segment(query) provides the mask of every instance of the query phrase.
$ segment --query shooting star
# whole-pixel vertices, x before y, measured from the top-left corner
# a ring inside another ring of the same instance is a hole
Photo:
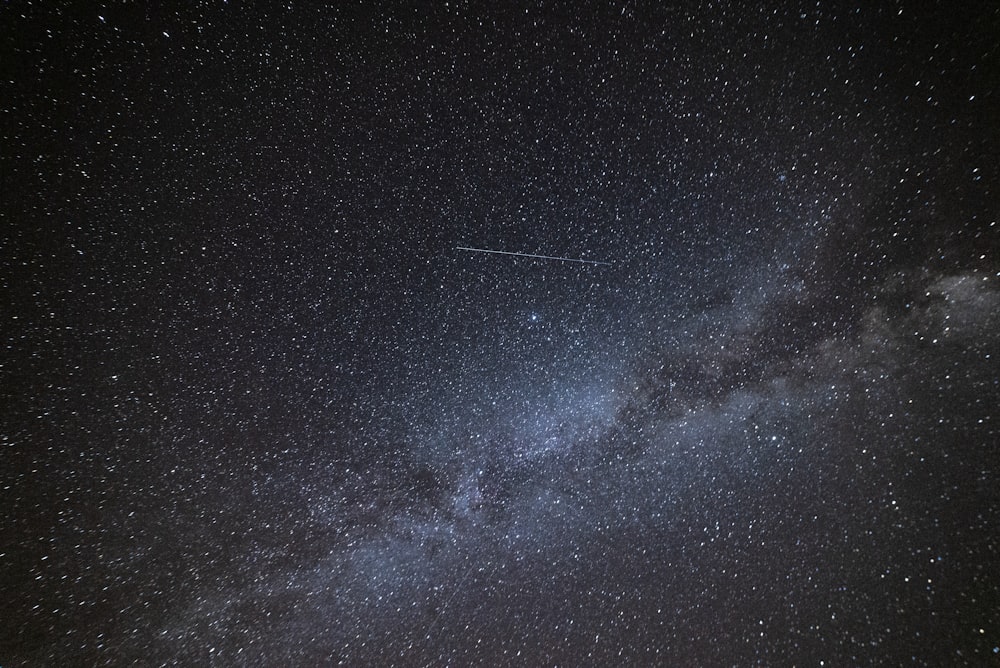
[[[570,262],[598,265],[611,266],[610,262],[551,256],[496,250],[468,247],[456,246],[457,250],[514,256]]]

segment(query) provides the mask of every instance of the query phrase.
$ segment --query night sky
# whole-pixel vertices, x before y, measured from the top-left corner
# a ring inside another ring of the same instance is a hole
[[[649,3],[240,3],[109,3],[10,1],[0,6],[0,665],[597,665],[1000,665],[1000,8],[991,2]],[[459,250],[458,246],[587,260],[581,263]]]

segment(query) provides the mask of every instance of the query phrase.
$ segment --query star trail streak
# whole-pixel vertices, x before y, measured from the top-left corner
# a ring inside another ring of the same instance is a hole
[[[610,266],[610,262],[599,261],[571,258],[533,254],[476,248],[459,246],[455,246],[457,250],[495,254],[560,261]]]

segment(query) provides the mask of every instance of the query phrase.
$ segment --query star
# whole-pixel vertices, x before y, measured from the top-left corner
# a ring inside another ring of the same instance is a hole
[[[0,23],[0,54],[12,65],[4,83],[3,309],[0,564],[7,617],[0,640],[3,664],[518,665],[984,665],[997,654],[1000,596],[996,430],[1000,400],[1000,267],[997,263],[995,133],[996,9],[985,5],[841,6],[761,10],[736,4],[476,7],[453,3],[423,7],[207,3],[177,8],[102,7],[100,15],[40,3],[6,11]]]

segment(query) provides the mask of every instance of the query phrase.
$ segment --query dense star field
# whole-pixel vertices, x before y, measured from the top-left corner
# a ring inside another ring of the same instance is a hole
[[[702,665],[993,665],[1000,657],[1000,9],[995,3],[634,3],[226,3],[13,2],[0,6],[0,268],[3,354],[0,369],[0,665]],[[483,253],[461,247],[570,258],[599,264]]]

